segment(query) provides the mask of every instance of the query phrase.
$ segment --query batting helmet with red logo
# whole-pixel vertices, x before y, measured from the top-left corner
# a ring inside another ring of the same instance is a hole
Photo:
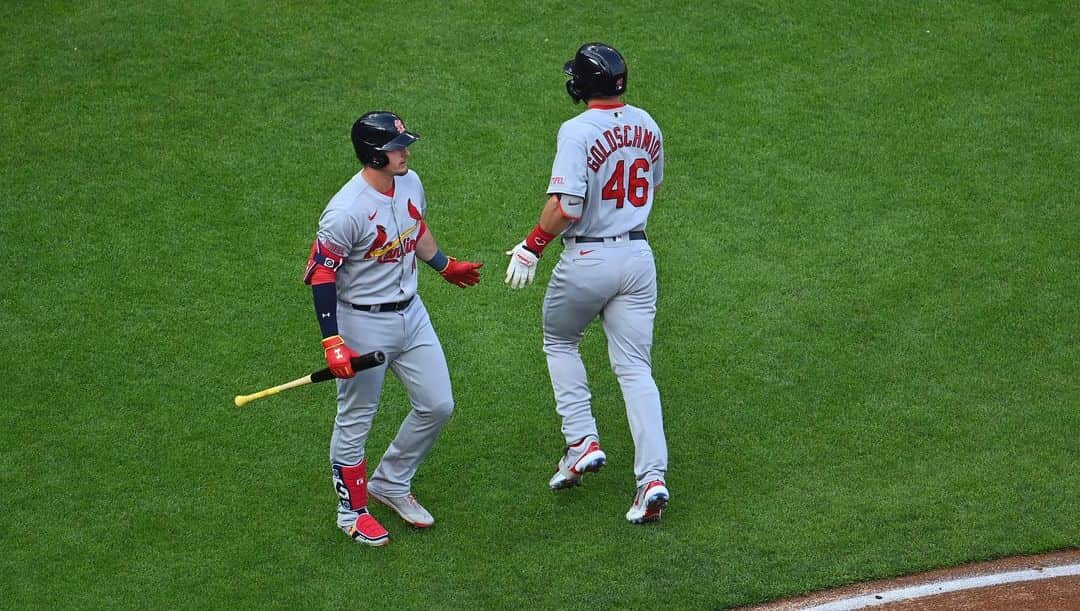
[[[419,139],[419,135],[406,130],[404,123],[396,114],[388,111],[373,111],[365,114],[355,121],[351,130],[351,139],[358,158],[363,164],[376,168],[383,168],[389,162],[385,152],[403,149]]]
[[[564,65],[564,72],[571,77],[566,83],[567,91],[575,103],[597,97],[611,97],[620,95],[626,91],[627,71],[626,62],[619,52],[612,47],[602,43],[586,43],[579,48],[574,57]]]

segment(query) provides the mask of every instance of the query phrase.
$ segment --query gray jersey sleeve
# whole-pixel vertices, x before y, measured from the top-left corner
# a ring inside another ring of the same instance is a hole
[[[559,130],[557,142],[557,149],[547,192],[549,194],[565,194],[584,197],[587,191],[587,167],[585,163],[587,156],[587,150],[584,133],[577,129],[575,125],[568,121],[563,124]]]
[[[353,215],[349,214],[342,208],[330,206],[324,212],[320,218],[317,235],[320,242],[335,254],[344,257],[348,255],[352,249],[361,239],[361,231]]]

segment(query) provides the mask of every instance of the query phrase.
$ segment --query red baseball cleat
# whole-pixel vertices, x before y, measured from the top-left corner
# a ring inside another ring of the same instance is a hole
[[[549,481],[550,490],[557,490],[572,487],[580,484],[583,473],[599,471],[606,464],[606,456],[601,449],[596,436],[589,435],[572,446],[567,446],[564,456],[560,459],[555,473]]]
[[[663,480],[653,480],[639,487],[632,504],[626,515],[627,520],[635,524],[659,521],[663,510],[669,502],[670,495]]]

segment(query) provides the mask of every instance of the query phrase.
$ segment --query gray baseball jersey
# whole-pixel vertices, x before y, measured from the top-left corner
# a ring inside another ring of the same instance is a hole
[[[662,135],[654,120],[643,110],[625,104],[589,109],[561,125],[548,193],[574,195],[584,199],[580,204],[561,200],[562,213],[575,220],[563,233],[564,249],[548,283],[543,308],[544,348],[563,433],[568,445],[588,435],[597,435],[596,423],[591,411],[591,396],[579,349],[586,327],[598,316],[602,316],[611,366],[619,382],[635,447],[635,475],[639,486],[651,480],[664,478],[668,460],[659,393],[651,372],[651,352],[657,293],[656,269],[652,249],[643,235],[657,188],[663,178],[664,158]]]
[[[549,183],[548,194],[567,194],[584,198],[584,203],[571,205],[562,202],[563,214],[576,220],[563,236],[615,236],[633,230],[645,230],[656,187],[663,181],[664,157],[661,131],[651,116],[642,109],[627,105],[612,108],[592,108],[563,123],[558,134],[558,145]]]

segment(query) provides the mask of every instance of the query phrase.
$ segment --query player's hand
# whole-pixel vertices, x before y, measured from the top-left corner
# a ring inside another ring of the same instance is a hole
[[[520,288],[533,282],[539,257],[537,254],[528,249],[523,241],[505,253],[511,257],[507,270],[505,281],[512,288]]]
[[[477,263],[466,261],[459,261],[452,257],[448,257],[448,264],[440,273],[442,277],[452,284],[463,288],[477,284],[480,280],[480,274],[479,270],[483,267],[483,263]]]
[[[339,334],[322,339],[322,344],[324,348],[325,357],[332,374],[338,378],[352,378],[355,374],[350,359],[355,356],[360,356],[345,344],[344,340]]]

